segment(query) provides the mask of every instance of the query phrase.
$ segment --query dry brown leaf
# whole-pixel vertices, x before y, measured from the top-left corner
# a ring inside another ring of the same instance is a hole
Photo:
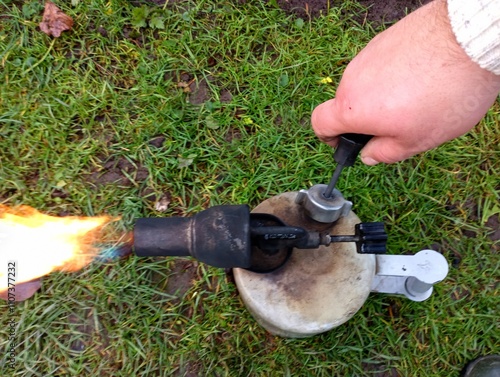
[[[61,33],[66,30],[70,30],[73,25],[73,19],[58,8],[55,4],[50,1],[46,1],[42,21],[39,26],[40,26],[41,31],[45,33],[54,37],[60,37]]]
[[[160,200],[155,203],[155,210],[159,212],[164,212],[168,210],[170,202],[170,197],[167,193],[160,198]]]
[[[0,291],[0,299],[5,300],[11,302],[12,298],[16,301],[23,301],[29,298],[36,293],[36,292],[41,286],[41,279],[37,279],[28,282],[20,283],[15,285],[15,291],[9,294],[8,291]]]
[[[178,81],[177,86],[178,88],[182,88],[184,93],[191,93],[190,84],[183,81],[179,82]]]

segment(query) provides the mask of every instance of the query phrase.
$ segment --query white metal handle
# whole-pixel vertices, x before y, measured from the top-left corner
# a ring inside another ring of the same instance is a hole
[[[423,250],[414,255],[376,255],[376,273],[372,284],[371,291],[374,292],[394,294],[402,294],[411,300],[416,301],[423,301],[431,296],[433,289],[433,285],[441,281],[447,276],[449,269],[448,263],[444,256],[433,250]]]

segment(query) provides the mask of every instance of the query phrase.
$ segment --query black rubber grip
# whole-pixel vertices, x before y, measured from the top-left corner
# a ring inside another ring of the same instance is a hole
[[[361,150],[368,142],[374,135],[357,134],[353,133],[341,134],[339,138],[339,143],[334,153],[334,160],[339,164],[343,166],[352,166],[355,162],[358,155]]]

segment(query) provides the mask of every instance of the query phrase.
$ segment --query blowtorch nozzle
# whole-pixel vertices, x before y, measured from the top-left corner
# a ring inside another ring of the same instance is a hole
[[[191,217],[141,218],[136,221],[133,238],[135,253],[139,256],[191,256],[202,262],[216,267],[227,268],[236,267],[247,268],[251,265],[250,232],[250,212],[247,205],[221,205],[202,211]]]

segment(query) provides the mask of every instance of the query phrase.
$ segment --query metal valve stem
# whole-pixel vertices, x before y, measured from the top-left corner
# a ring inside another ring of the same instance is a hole
[[[340,135],[339,142],[334,154],[334,159],[338,164],[330,181],[323,195],[327,199],[331,198],[338,180],[344,167],[353,165],[357,156],[361,150],[373,136],[371,135],[357,134],[350,133],[346,134]]]
[[[344,167],[344,165],[338,164],[330,181],[323,195],[327,199],[331,198],[337,182],[339,178]]]

